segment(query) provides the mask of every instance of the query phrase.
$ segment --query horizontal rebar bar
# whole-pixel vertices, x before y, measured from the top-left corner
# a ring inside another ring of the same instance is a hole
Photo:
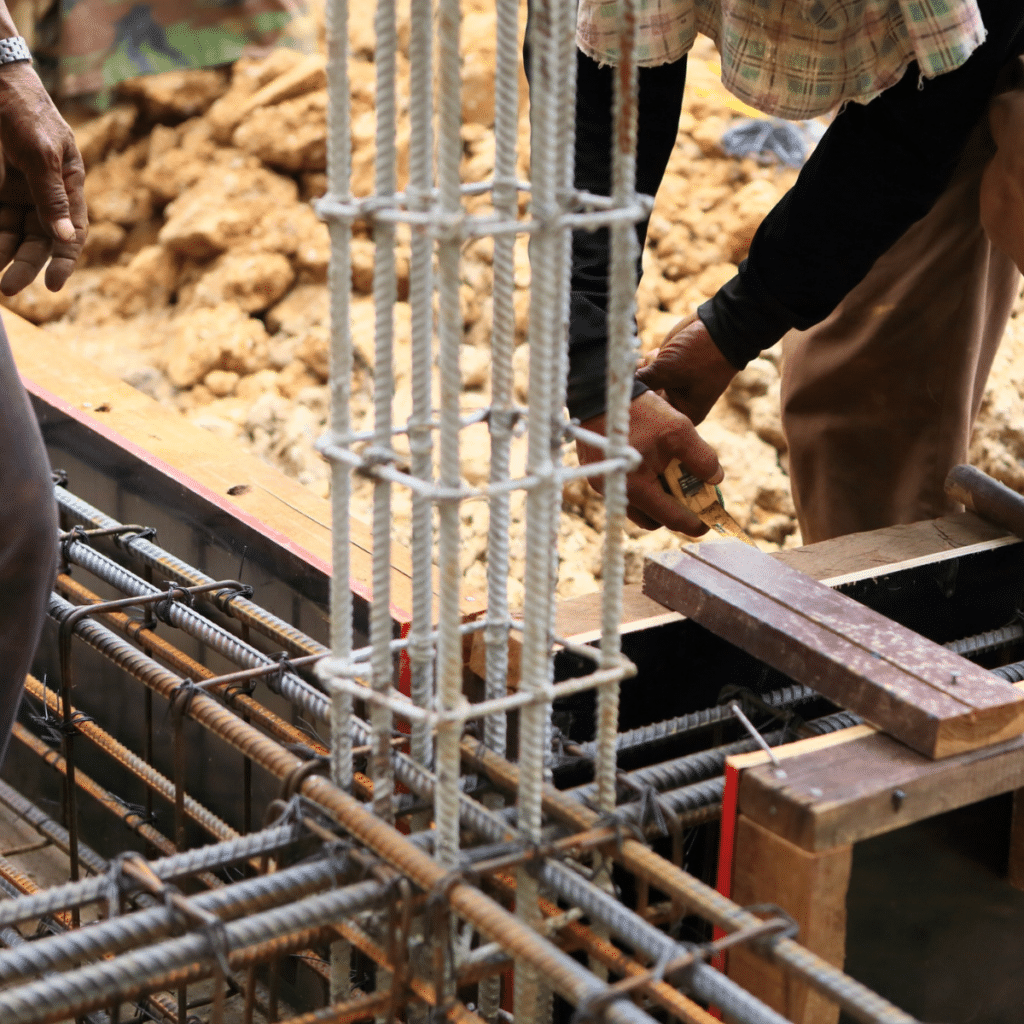
[[[0,779],[0,802],[18,817],[65,854],[70,852],[70,840],[66,829],[6,782]],[[97,853],[91,846],[79,840],[79,854],[81,864],[94,874],[101,874],[107,870],[108,862]]]
[[[323,653],[327,650],[290,624],[269,612],[242,595],[235,594],[225,598],[218,604],[240,621],[297,654]],[[143,564],[184,585],[201,585],[210,583],[214,580],[143,536],[130,534],[115,537],[113,543]],[[66,513],[84,523],[103,528],[117,528],[123,525],[63,487],[56,486],[54,490],[58,505]]]
[[[169,881],[190,876],[202,871],[219,869],[250,858],[279,852],[294,844],[301,831],[297,824],[278,826],[215,845],[209,845],[149,862],[148,867],[160,880]],[[104,873],[81,881],[54,886],[19,899],[0,902],[0,927],[28,920],[59,910],[79,906],[110,897],[112,890],[112,880],[108,864]]]
[[[81,715],[74,718],[76,730],[147,787],[165,799],[173,806],[176,798],[174,783],[118,741],[88,716]],[[238,837],[239,833],[186,792],[183,803],[185,814],[209,835],[220,842]],[[28,694],[40,701],[59,721],[63,715],[63,705],[59,696],[30,675],[26,678],[25,689]]]
[[[175,852],[173,843],[145,819],[145,812],[131,806],[80,770],[75,772],[75,786],[94,799],[102,808],[115,816],[129,829],[135,832],[167,856]],[[19,723],[15,723],[12,736],[62,775],[66,775],[67,765],[64,756],[30,732]],[[216,888],[222,884],[219,878],[204,870],[195,876],[208,888]]]
[[[728,705],[716,705],[667,720],[638,727],[618,734],[616,741],[616,749],[618,753],[630,752],[656,745],[711,726],[727,722],[733,717]],[[774,709],[787,709],[816,699],[819,695],[809,687],[793,684],[760,696],[760,700]],[[597,748],[596,740],[578,744],[588,756],[595,756]]]
[[[913,1018],[792,939],[776,938],[762,946],[766,956],[833,1001],[864,1024],[915,1024]],[[628,869],[717,926],[729,932],[755,927],[759,919],[637,841],[626,837],[612,852],[613,857]],[[480,744],[464,741],[462,745],[463,759],[506,792],[515,792],[518,781],[518,769]],[[594,827],[600,816],[548,784],[544,786],[544,808],[554,819],[578,831]]]
[[[189,919],[182,909],[171,906],[157,906],[133,913],[120,915],[87,927],[40,939],[16,950],[0,951],[0,983],[7,984],[42,972],[59,970],[74,964],[79,965],[108,954],[118,954],[163,938]],[[196,917],[212,913],[223,920],[230,920],[244,914],[258,913],[307,896],[337,882],[345,867],[338,859],[330,858],[246,880],[189,898],[185,902]],[[386,895],[385,887],[377,882],[381,899]]]
[[[969,658],[985,653],[1024,639],[1024,623],[1016,620],[998,629],[984,632],[946,643],[945,648],[964,657]]]

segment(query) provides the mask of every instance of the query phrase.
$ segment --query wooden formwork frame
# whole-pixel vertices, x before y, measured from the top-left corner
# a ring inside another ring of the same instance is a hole
[[[935,760],[916,752],[868,725],[861,725],[828,735],[815,737],[775,748],[776,765],[762,752],[733,756],[727,762],[718,876],[718,890],[743,906],[770,902],[782,908],[797,921],[801,943],[836,966],[843,967],[846,948],[847,901],[854,847],[859,842],[1002,794],[1013,793],[1007,881],[1024,890],[1024,735],[966,753]],[[806,986],[788,980],[782,971],[745,949],[730,952],[726,969],[729,976],[797,1024],[835,1024],[839,1009]],[[962,516],[955,544],[886,566],[875,567],[825,582],[836,584],[867,573],[890,574],[957,554],[995,549],[1017,541],[1007,537],[982,539],[989,527]],[[917,538],[927,537],[936,525],[915,523]],[[841,557],[845,546],[839,539],[832,550]]]

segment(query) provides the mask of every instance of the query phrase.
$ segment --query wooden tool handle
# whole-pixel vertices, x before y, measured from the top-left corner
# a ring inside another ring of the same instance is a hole
[[[714,485],[698,480],[684,470],[678,459],[672,459],[666,468],[663,477],[671,494],[709,528],[721,536],[734,538],[754,547],[754,543],[725,509],[718,489]]]
[[[1024,497],[976,468],[968,465],[958,465],[948,473],[945,483],[945,490],[948,496],[964,504],[966,508],[993,523],[1007,529],[1019,537],[1024,538]]]

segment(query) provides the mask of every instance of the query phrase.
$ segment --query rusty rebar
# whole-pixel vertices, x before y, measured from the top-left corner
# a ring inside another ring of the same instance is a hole
[[[130,806],[82,772],[75,772],[75,786],[98,802],[100,806],[121,820],[124,825],[144,838],[166,856],[176,852],[172,842],[143,818],[139,811]],[[66,778],[67,766],[63,755],[34,735],[19,723],[15,723],[12,736]],[[196,877],[208,888],[216,888],[223,884],[220,880],[208,872],[200,872]]]
[[[575,1005],[605,990],[606,986],[570,957],[531,930],[475,888],[462,882],[451,885],[448,896],[451,907],[486,935],[507,945],[519,959],[531,964]],[[300,791],[320,805],[350,833],[427,892],[446,880],[446,871],[429,856],[373,815],[357,800],[315,775],[302,781]],[[303,766],[302,761],[243,721],[201,690],[192,696],[185,713],[275,776],[284,780]],[[93,620],[85,618],[75,624],[76,635],[165,698],[172,701],[182,686],[182,680]],[[649,1017],[631,1005],[619,1002],[606,1010],[612,1021],[649,1021]],[[51,613],[60,620],[72,607],[56,596],[51,601]]]
[[[118,741],[94,721],[85,716],[76,716],[73,706],[70,713],[75,729],[151,790],[157,793],[173,805],[175,800],[175,786],[171,781]],[[183,807],[187,816],[211,836],[221,842],[238,837],[239,833],[191,796],[184,794]],[[26,677],[25,690],[32,697],[44,703],[47,709],[58,716],[63,717],[63,702],[55,692],[45,687],[33,676]]]
[[[866,1024],[913,1024],[913,1018],[792,939],[777,938],[756,947],[756,952],[775,962]],[[612,853],[613,857],[630,871],[724,930],[732,932],[755,927],[759,919],[634,839],[626,838]],[[463,740],[462,748],[463,760],[507,792],[514,792],[518,782],[517,768],[476,742]],[[577,831],[592,828],[599,820],[599,815],[547,784],[544,789],[544,809],[553,819]]]

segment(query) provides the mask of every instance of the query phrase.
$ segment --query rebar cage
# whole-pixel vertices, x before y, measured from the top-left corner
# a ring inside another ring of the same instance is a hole
[[[410,137],[408,186],[398,192],[396,143],[398,77],[396,0],[379,0],[376,11],[376,173],[371,196],[351,195],[347,0],[329,3],[329,192],[319,205],[332,236],[332,427],[321,448],[332,464],[333,546],[330,649],[256,603],[248,587],[209,576],[159,547],[150,530],[118,522],[58,483],[64,566],[49,611],[58,628],[50,676],[28,681],[36,729],[17,725],[14,738],[63,778],[62,824],[2,784],[0,800],[70,858],[70,881],[42,892],[1,857],[0,942],[0,1023],[118,1019],[125,1002],[139,1015],[188,1024],[194,983],[213,977],[212,1017],[221,1024],[231,992],[243,999],[242,1020],[278,1018],[278,965],[297,956],[329,986],[323,1005],[296,1019],[306,1024],[363,1020],[547,1021],[555,992],[575,1007],[576,1019],[652,1024],[656,1016],[709,1024],[709,1003],[737,1022],[781,1024],[783,1018],[712,966],[716,956],[741,941],[865,1022],[911,1022],[911,1018],[794,941],[785,917],[744,910],[648,847],[637,805],[616,811],[617,751],[643,738],[617,735],[619,686],[633,671],[620,643],[626,474],[637,460],[626,440],[634,355],[635,224],[650,206],[633,192],[637,79],[632,54],[634,4],[621,0],[611,197],[584,195],[573,189],[574,5],[566,0],[540,0],[530,11],[531,167],[529,184],[517,179],[519,19],[518,0],[498,0],[494,176],[482,185],[461,183],[460,0],[412,0],[408,82]],[[611,244],[606,437],[589,434],[564,416],[571,231],[608,227]],[[601,476],[607,508],[600,645],[597,649],[558,639],[553,626],[562,486],[582,474]],[[461,407],[460,260],[466,239],[493,238],[491,403],[471,415]],[[353,429],[350,245],[356,225],[373,233],[375,318],[372,431]],[[596,733],[581,752],[594,762],[593,784],[562,793],[551,784],[554,699],[596,690]],[[373,574],[368,647],[358,643],[350,581],[350,519],[354,473],[373,481]],[[486,613],[464,622],[460,609],[460,508],[484,500],[489,508]],[[412,408],[408,422],[394,422],[395,241],[400,230],[410,233]],[[412,495],[412,620],[407,635],[395,637],[389,595],[395,489]],[[519,235],[530,241],[529,398],[525,409],[513,400],[514,250]],[[79,833],[79,792],[127,826],[155,859],[98,852]],[[527,521],[523,612],[509,612],[510,501],[524,493]],[[703,783],[653,799],[680,826],[709,818],[722,788]],[[83,652],[113,674],[101,686],[141,716],[112,714],[109,728],[80,709],[89,694]],[[460,473],[460,437],[483,419],[491,432],[487,486],[469,487]],[[146,793],[146,805],[134,805],[85,773],[84,739]],[[483,697],[470,702],[463,692],[464,641],[476,633],[487,648]],[[612,863],[666,899],[659,909],[625,906],[612,884]],[[687,944],[656,926],[688,914],[720,930],[714,941]],[[600,449],[602,460],[583,469],[563,464],[563,446],[579,438]],[[583,673],[556,684],[552,659],[559,649],[582,659]],[[529,438],[525,474],[511,474],[511,438],[524,428]],[[225,796],[214,811],[195,798],[197,779],[210,795],[209,763]],[[706,776],[689,762],[663,773],[665,788]],[[509,693],[509,639],[514,630],[521,652],[517,689]],[[47,935],[28,942],[13,925],[38,919]],[[154,795],[174,809],[167,826],[151,808]],[[811,699],[798,688],[775,695],[781,705]],[[398,662],[409,664],[409,693],[396,686]],[[408,439],[409,467],[395,455],[398,436]],[[508,712],[517,711],[517,742],[505,735]],[[196,758],[208,739],[220,760]],[[101,920],[78,928],[83,907]]]
[[[541,842],[543,782],[550,779],[552,699],[560,692],[598,689],[597,806],[610,813],[615,806],[615,744],[619,684],[634,671],[619,649],[626,475],[636,457],[627,444],[628,411],[635,347],[632,315],[637,242],[633,225],[650,210],[634,193],[636,93],[632,48],[633,5],[622,4],[622,73],[617,78],[612,196],[599,198],[574,192],[575,4],[543,0],[532,7],[530,21],[531,141],[530,184],[517,181],[519,6],[517,0],[498,2],[495,81],[495,163],[493,180],[467,188],[460,181],[462,115],[458,0],[440,0],[434,23],[430,0],[412,0],[409,58],[410,135],[408,188],[399,194],[396,174],[397,14],[393,0],[376,5],[376,157],[374,194],[359,202],[351,198],[346,2],[331,2],[328,26],[330,58],[329,195],[318,204],[332,235],[332,431],[321,448],[333,464],[334,584],[332,595],[332,658],[318,669],[332,696],[332,778],[340,788],[351,785],[351,702],[371,683],[374,811],[384,821],[394,821],[391,739],[394,717],[409,723],[412,759],[437,773],[433,812],[437,863],[452,871],[460,865],[459,816],[460,739],[468,721],[481,719],[483,744],[505,756],[507,710],[519,709],[517,825],[524,838]],[[607,513],[603,566],[602,642],[589,675],[553,687],[554,601],[563,484],[582,470],[563,466],[562,445],[582,436],[604,452],[604,460],[586,472],[602,474]],[[611,248],[606,438],[587,433],[565,419],[571,230],[609,227]],[[485,413],[490,432],[490,484],[474,491],[461,485],[460,432],[471,420],[462,414],[460,260],[465,239],[493,238],[492,400]],[[489,502],[487,615],[467,628],[483,630],[486,647],[486,700],[468,705],[462,691],[463,624],[460,617],[460,505],[481,498]],[[373,292],[375,306],[374,427],[370,437],[352,433],[349,412],[353,351],[348,314],[350,241],[356,219],[370,223],[375,249]],[[374,586],[369,660],[354,660],[347,564],[352,471],[373,478]],[[412,316],[412,414],[407,423],[393,423],[393,307],[396,299],[395,234],[398,223],[412,228],[409,294]],[[409,636],[395,645],[389,613],[392,490],[396,486],[412,490],[413,610]],[[529,401],[525,410],[512,400],[514,240],[519,233],[530,236]],[[514,489],[526,492],[525,606],[520,618],[509,615],[509,496]],[[515,1016],[520,1020],[544,1019],[545,987],[524,963],[516,974]],[[525,925],[540,924],[539,887],[531,871],[518,871],[516,913]],[[526,476],[510,476],[511,435],[521,421],[529,434]],[[519,693],[508,696],[508,637],[513,628],[523,633]],[[393,688],[392,654],[395,646],[406,649],[411,667],[410,702]],[[491,192],[492,212],[471,214],[463,205],[465,193]],[[412,458],[409,471],[397,469],[392,437],[406,433]],[[485,1017],[494,1015],[496,991],[491,985],[482,1000]],[[440,581],[435,630],[432,564],[436,561]],[[431,394],[431,368],[437,359],[441,393]],[[530,193],[526,218],[517,217],[520,191]],[[438,314],[435,332],[431,305],[436,288]]]

